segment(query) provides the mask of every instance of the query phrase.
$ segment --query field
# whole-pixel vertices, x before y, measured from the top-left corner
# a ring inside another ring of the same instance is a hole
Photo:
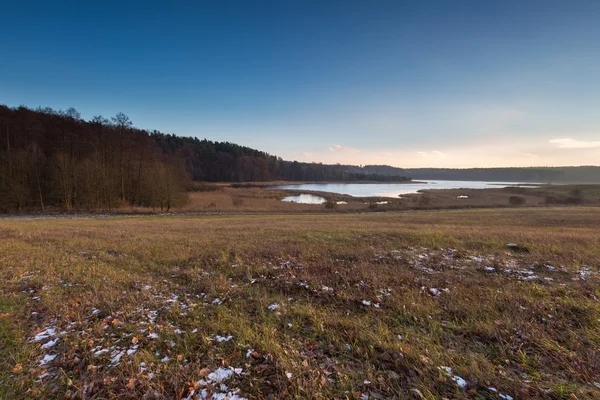
[[[520,399],[600,399],[600,209],[596,207],[548,207],[372,213],[304,213],[298,204],[295,213],[209,215],[115,216],[84,218],[7,218],[0,221],[0,399],[84,398],[209,399],[335,398],[340,399],[439,398]],[[229,192],[216,191],[205,196],[223,196]],[[521,245],[513,252],[506,244]]]

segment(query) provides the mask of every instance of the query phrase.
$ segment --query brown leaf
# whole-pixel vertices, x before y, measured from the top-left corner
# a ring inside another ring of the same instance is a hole
[[[177,356],[177,360],[180,361],[182,361],[184,356],[182,355],[184,354],[178,354]]]
[[[19,363],[17,364],[16,364],[12,371],[14,373],[18,373],[22,372],[23,369],[21,364]]]
[[[131,344],[136,344],[139,340],[137,336],[134,336],[131,341],[133,343]]]
[[[128,384],[126,386],[127,389],[130,390],[134,390],[136,382],[136,378],[130,378]]]
[[[209,368],[203,368],[199,373],[200,377],[203,377],[209,374],[210,370]]]

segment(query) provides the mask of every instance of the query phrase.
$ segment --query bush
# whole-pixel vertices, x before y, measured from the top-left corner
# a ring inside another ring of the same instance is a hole
[[[378,206],[375,202],[371,202],[370,204],[369,202],[368,209],[371,210],[375,210],[379,207]]]
[[[510,196],[508,200],[509,204],[513,206],[518,206],[523,205],[526,203],[526,199],[520,196]]]
[[[244,202],[242,198],[238,196],[233,196],[232,199],[233,206],[240,206],[244,204]]]
[[[328,209],[335,209],[337,207],[337,203],[335,201],[331,200],[327,200],[324,204],[325,208]]]

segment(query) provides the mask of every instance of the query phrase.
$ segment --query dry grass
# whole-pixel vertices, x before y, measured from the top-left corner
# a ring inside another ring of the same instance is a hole
[[[307,211],[316,212],[391,211],[419,209],[452,209],[475,208],[509,207],[509,199],[512,195],[521,197],[527,207],[547,207],[547,197],[552,196],[563,197],[575,188],[580,188],[584,195],[582,204],[588,206],[600,206],[600,185],[589,185],[585,186],[565,185],[533,189],[525,188],[469,189],[437,190],[426,190],[421,193],[404,195],[400,198],[387,198],[381,197],[363,198],[333,193],[301,190],[281,190],[258,187],[246,187],[234,188],[224,184],[216,184],[219,190],[207,192],[191,192],[189,204],[175,211],[194,212],[303,212]],[[299,204],[280,201],[286,195],[305,193],[317,195],[331,201],[342,201],[346,203],[337,205],[334,209],[328,209],[323,205]]]
[[[354,214],[290,215],[152,216],[63,219],[7,219],[0,222],[0,398],[193,398],[200,395],[209,398],[464,398],[498,399],[500,395],[521,398],[591,399],[600,397],[600,291],[599,287],[600,215],[596,208],[554,208]],[[528,247],[529,253],[511,253],[505,245],[512,242]],[[230,375],[220,383],[215,372]]]

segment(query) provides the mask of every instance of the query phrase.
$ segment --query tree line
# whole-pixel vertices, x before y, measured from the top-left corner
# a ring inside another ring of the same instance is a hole
[[[358,167],[354,166],[336,164],[309,163],[294,161],[286,161],[279,157],[247,147],[227,142],[217,142],[189,137],[184,137],[152,131],[151,136],[165,153],[176,156],[184,162],[186,169],[193,179],[197,181],[220,182],[254,182],[279,180],[292,181],[380,181],[384,182],[399,181],[409,181],[407,177],[401,174],[384,174],[362,170]]]
[[[387,165],[373,165],[355,166],[349,165],[344,168],[350,172],[388,176],[409,176],[414,180],[441,180],[513,182],[558,183],[600,183],[600,166],[575,166],[553,167],[499,167],[477,168],[400,168]]]

